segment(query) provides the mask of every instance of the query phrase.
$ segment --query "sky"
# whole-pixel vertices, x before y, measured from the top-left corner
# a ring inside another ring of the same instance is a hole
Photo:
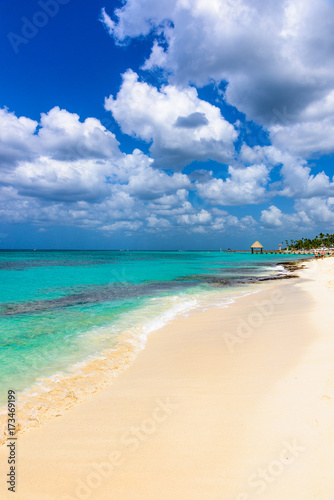
[[[334,2],[330,0],[149,0],[30,0],[0,0],[0,61],[2,72],[0,85],[0,248],[129,249],[175,250],[180,249],[247,249],[257,239],[269,250],[286,241],[334,231]]]

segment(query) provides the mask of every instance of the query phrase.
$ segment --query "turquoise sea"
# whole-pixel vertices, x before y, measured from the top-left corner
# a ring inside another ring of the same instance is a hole
[[[0,405],[4,403],[7,390],[12,389],[20,392],[42,379],[58,373],[65,373],[70,366],[116,347],[125,331],[136,332],[140,341],[145,341],[145,336],[180,313],[186,313],[194,307],[226,304],[254,287],[254,281],[286,272],[280,263],[306,257],[304,256],[268,255],[253,255],[246,253],[203,252],[99,251],[0,251]]]

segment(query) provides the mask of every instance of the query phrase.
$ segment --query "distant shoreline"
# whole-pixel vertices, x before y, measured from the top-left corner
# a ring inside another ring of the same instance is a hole
[[[235,249],[231,250],[210,250],[206,249],[202,250],[179,249],[173,250],[159,250],[145,249],[141,250],[135,249],[68,249],[57,248],[53,249],[12,249],[8,248],[2,249],[0,247],[0,253],[3,252],[140,252],[155,252],[159,253],[161,252],[165,253],[184,252],[192,252],[201,253],[205,252],[212,253],[243,253],[252,254],[251,250],[246,249],[242,250]],[[300,250],[293,251],[281,250],[266,250],[264,249],[262,253],[257,251],[256,250],[252,255],[274,254],[283,254],[293,255],[308,254],[314,254],[314,250],[306,251]],[[333,251],[334,254],[334,248]]]

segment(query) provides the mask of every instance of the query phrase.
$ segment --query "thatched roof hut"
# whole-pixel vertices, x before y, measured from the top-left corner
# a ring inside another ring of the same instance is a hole
[[[254,245],[251,245],[251,251],[253,255],[255,249],[255,251],[260,251],[261,254],[263,252],[263,248],[262,244],[258,241],[257,241],[252,244]]]

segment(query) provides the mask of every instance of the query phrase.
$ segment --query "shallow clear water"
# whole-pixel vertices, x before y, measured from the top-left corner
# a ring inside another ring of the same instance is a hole
[[[279,271],[278,262],[296,260],[299,256],[271,255],[252,255],[248,253],[202,252],[134,252],[98,251],[1,251],[0,259],[0,405],[3,401],[8,389],[22,390],[32,384],[36,379],[62,371],[71,365],[116,345],[119,337],[124,331],[134,329],[150,331],[180,312],[196,306],[201,298],[225,293],[226,301],[244,289],[247,282]]]

